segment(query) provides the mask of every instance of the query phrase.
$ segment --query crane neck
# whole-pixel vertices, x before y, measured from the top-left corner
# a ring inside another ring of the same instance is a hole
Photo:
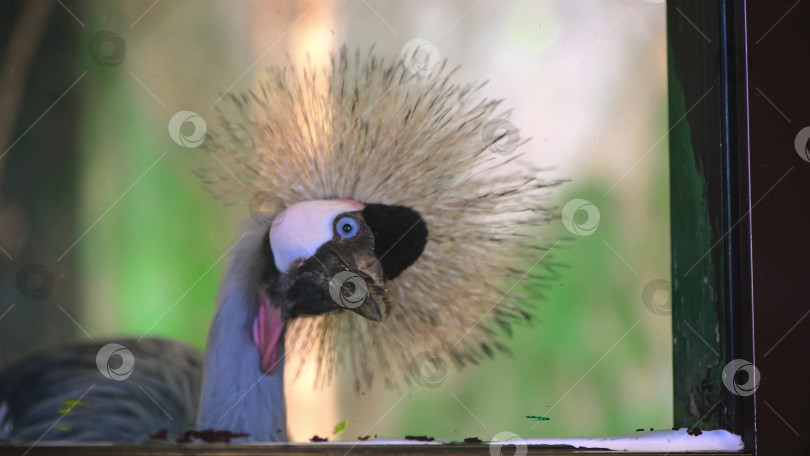
[[[246,433],[250,436],[235,443],[287,441],[286,410],[284,387],[284,342],[283,331],[278,344],[278,360],[273,369],[262,371],[262,361],[253,336],[253,329],[259,307],[256,274],[250,272],[252,261],[237,253],[221,286],[216,313],[209,333],[198,421],[198,429],[226,430],[235,433]],[[278,323],[284,325],[284,320]]]

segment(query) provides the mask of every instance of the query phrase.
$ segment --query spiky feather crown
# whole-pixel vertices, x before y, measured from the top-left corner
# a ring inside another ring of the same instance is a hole
[[[338,364],[353,370],[359,385],[370,384],[374,373],[390,383],[398,378],[397,371],[407,374],[413,356],[424,351],[461,365],[506,349],[501,340],[513,323],[530,319],[521,281],[541,273],[544,265],[537,262],[544,248],[534,228],[556,217],[543,203],[548,201],[548,188],[557,183],[540,181],[536,170],[527,166],[518,171],[502,166],[519,155],[497,155],[488,150],[503,137],[484,131],[487,124],[508,114],[494,115],[500,101],[483,98],[477,91],[484,85],[459,85],[449,81],[455,70],[447,70],[446,61],[428,75],[413,74],[398,60],[388,63],[372,54],[351,53],[344,47],[323,72],[310,67],[299,70],[292,66],[270,68],[257,90],[231,97],[220,111],[220,129],[210,130],[205,146],[226,166],[204,169],[201,178],[215,194],[231,202],[242,202],[261,191],[289,205],[315,199],[346,198],[362,202],[409,206],[421,213],[430,231],[427,246],[417,262],[387,284],[393,304],[386,319],[378,324],[348,311],[291,321],[287,334],[287,356],[300,362],[298,371],[311,356],[316,360],[319,380],[329,380]],[[234,176],[249,189],[235,183]]]

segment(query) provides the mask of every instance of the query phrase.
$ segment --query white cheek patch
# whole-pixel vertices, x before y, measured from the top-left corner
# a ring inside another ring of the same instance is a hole
[[[331,200],[316,200],[299,203],[290,206],[276,217],[277,222],[270,229],[269,237],[276,267],[281,273],[286,273],[293,262],[299,259],[306,259],[310,257],[325,243],[333,238],[335,217],[342,213],[363,210],[364,205],[356,201],[345,199],[335,199]]]

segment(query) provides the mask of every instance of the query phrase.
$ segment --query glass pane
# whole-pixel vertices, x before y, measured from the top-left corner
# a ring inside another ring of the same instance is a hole
[[[230,119],[237,99],[267,79],[268,66],[326,67],[343,44],[364,55],[371,53],[428,78],[446,58],[448,67],[461,66],[449,79],[458,84],[488,81],[480,96],[504,100],[493,116],[505,122],[491,127],[505,136],[490,149],[508,172],[523,173],[534,165],[543,181],[566,181],[548,190],[543,203],[557,219],[527,233],[544,249],[535,255],[537,267],[502,289],[527,295],[517,303],[531,308],[532,324],[518,325],[504,343],[513,355],[499,354],[463,369],[414,349],[421,335],[401,341],[417,377],[389,389],[380,378],[357,389],[357,370],[344,365],[328,383],[316,386],[317,370],[309,363],[296,380],[292,367],[285,372],[289,439],[355,440],[360,437],[402,439],[407,435],[459,441],[474,437],[486,441],[510,433],[524,438],[622,434],[641,428],[669,429],[672,425],[672,350],[670,308],[669,184],[667,126],[665,5],[657,1],[437,2],[157,2],[149,1],[60,1],[45,13],[45,29],[27,28],[21,42],[31,44],[34,59],[16,61],[24,76],[11,90],[22,95],[11,113],[13,134],[0,135],[3,197],[0,201],[3,284],[0,297],[0,361],[4,366],[30,353],[70,341],[121,344],[125,351],[108,350],[114,366],[98,373],[101,382],[126,373],[128,343],[137,338],[169,337],[204,351],[218,289],[236,239],[265,221],[256,208],[271,202],[229,168],[226,151],[203,148],[205,131],[226,142],[243,133],[223,130],[217,109]],[[236,203],[229,205],[207,192],[194,172],[200,168],[219,169]],[[90,406],[74,394],[63,398],[64,417]],[[496,228],[511,223],[496,212],[481,219]],[[46,440],[70,431],[66,420],[45,433]],[[36,14],[7,5],[10,19]],[[485,172],[483,166],[459,172],[459,180]],[[148,367],[135,349],[133,372]],[[153,431],[179,425],[174,416]],[[137,401],[151,400],[136,388]]]

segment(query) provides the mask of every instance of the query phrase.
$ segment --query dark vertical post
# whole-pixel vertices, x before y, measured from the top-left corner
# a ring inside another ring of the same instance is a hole
[[[32,0],[0,2],[0,94],[3,126],[0,130],[0,245],[4,251],[0,253],[0,316],[0,363],[5,364],[29,351],[71,339],[79,331],[65,314],[79,315],[76,287],[73,277],[73,260],[56,261],[62,250],[77,238],[78,200],[78,113],[81,89],[67,90],[80,74],[76,61],[78,25],[68,14],[54,14],[59,7],[55,2]]]
[[[756,448],[758,454],[808,454],[810,450],[810,327],[810,200],[810,86],[810,1],[775,0],[766,2],[746,1],[748,68],[748,121],[750,152],[750,217],[742,222],[750,227],[752,311],[755,343],[754,363],[761,375],[761,381],[754,397],[756,401]]]

